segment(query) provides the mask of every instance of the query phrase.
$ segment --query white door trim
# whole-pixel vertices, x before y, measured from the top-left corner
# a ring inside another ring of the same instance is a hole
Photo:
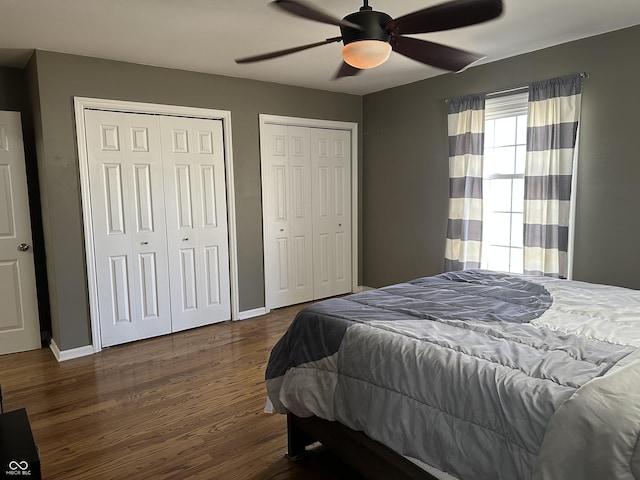
[[[238,275],[235,198],[232,142],[231,112],[227,111],[192,107],[155,104],[83,97],[74,97],[74,102],[82,204],[85,243],[87,276],[93,348],[94,353],[101,351],[100,321],[98,313],[98,301],[95,265],[95,256],[91,209],[91,198],[89,184],[88,153],[86,146],[85,120],[84,114],[87,109],[118,111],[128,113],[140,113],[160,115],[169,115],[221,120],[223,125],[223,138],[225,153],[225,168],[228,221],[231,304],[231,318],[236,321],[239,317]]]
[[[260,137],[263,137],[265,124],[322,128],[340,130],[345,130],[351,132],[351,222],[352,228],[351,237],[352,245],[351,252],[352,264],[351,269],[352,291],[355,292],[359,289],[358,264],[358,209],[358,181],[359,177],[358,160],[358,124],[354,122],[350,122],[314,119],[266,114],[259,114]],[[263,199],[263,233],[265,228],[264,222],[268,214],[265,210],[266,206]],[[266,273],[266,267],[264,274],[265,288],[265,293],[267,290],[267,282],[270,281]],[[265,294],[265,308],[267,313],[271,310]]]

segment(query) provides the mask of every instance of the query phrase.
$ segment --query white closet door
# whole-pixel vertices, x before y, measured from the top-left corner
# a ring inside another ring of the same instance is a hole
[[[36,292],[34,261],[31,246],[32,240],[23,143],[20,114],[16,112],[0,112],[0,309],[0,354],[37,349],[41,347]]]
[[[162,179],[162,161],[158,118],[148,115],[98,111],[86,111],[85,122],[89,169],[98,297],[102,345],[109,346],[171,332],[171,325]]]
[[[312,238],[311,178],[309,144],[310,140],[308,128],[266,124],[261,139],[262,172],[266,286],[266,308],[273,308],[305,302],[313,299],[313,281]]]
[[[311,128],[311,150],[313,209],[313,251],[314,299],[323,298],[351,292],[351,164],[351,154],[350,133],[346,131],[317,128]]]
[[[168,250],[173,332],[231,319],[230,299],[229,258],[222,121],[177,117],[162,117],[160,121],[163,154]]]

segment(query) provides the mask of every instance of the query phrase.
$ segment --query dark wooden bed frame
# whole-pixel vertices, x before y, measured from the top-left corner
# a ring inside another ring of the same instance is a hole
[[[337,422],[332,422],[316,417],[302,418],[289,413],[287,417],[288,441],[288,457],[293,461],[299,461],[309,454],[306,447],[316,442],[320,442],[366,478],[373,480],[439,480],[420,468],[412,462],[380,443],[371,439],[361,432],[355,431]]]

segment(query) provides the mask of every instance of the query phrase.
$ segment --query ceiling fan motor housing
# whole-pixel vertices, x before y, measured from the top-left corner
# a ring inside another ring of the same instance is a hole
[[[364,40],[377,40],[389,42],[391,37],[390,33],[386,30],[385,25],[393,19],[388,14],[381,12],[370,10],[363,10],[347,15],[344,20],[351,22],[362,27],[362,31],[342,26],[340,27],[344,45],[354,42]]]

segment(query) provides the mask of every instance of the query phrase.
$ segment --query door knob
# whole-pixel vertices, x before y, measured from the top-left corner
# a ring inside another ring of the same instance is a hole
[[[20,243],[18,247],[19,250],[24,252],[30,249],[30,245],[26,243]]]

